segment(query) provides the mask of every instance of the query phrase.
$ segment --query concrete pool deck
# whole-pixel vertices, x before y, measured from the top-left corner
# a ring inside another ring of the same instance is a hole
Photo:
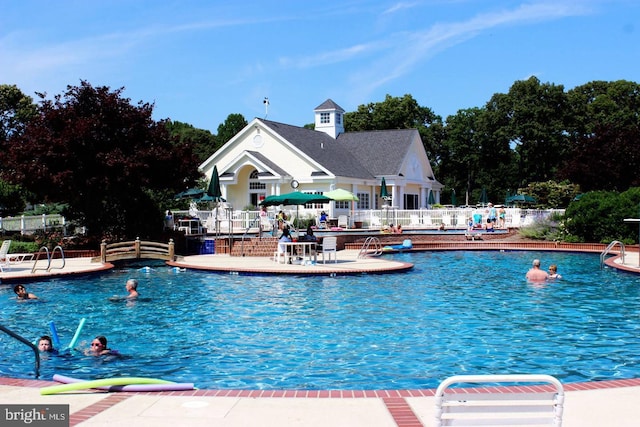
[[[41,396],[39,388],[56,384],[50,381],[0,378],[0,404],[70,404],[70,425],[97,426],[180,426],[184,425],[233,427],[240,426],[327,426],[410,427],[434,425],[434,389],[416,390],[331,390],[313,391],[291,390],[198,390],[177,392],[111,393],[92,390]],[[640,378],[597,382],[564,384],[566,394],[563,427],[613,426],[622,427],[640,426]],[[222,272],[235,272],[251,274],[354,274],[384,272],[384,266],[404,270],[412,265],[379,258],[357,259],[358,251],[338,251],[338,264],[319,264],[307,266],[277,264],[269,258],[245,257],[231,257],[227,255],[201,255],[186,257],[171,265],[181,268],[193,268]],[[59,275],[92,274],[114,266],[91,263],[89,258],[67,259],[65,269],[31,274],[31,263],[14,265],[1,274],[2,283],[14,283]],[[640,273],[638,252],[626,252],[625,270]],[[607,264],[615,264],[618,256],[607,259]]]
[[[213,426],[230,427],[251,426],[274,427],[290,426],[309,427],[331,426],[360,427],[434,427],[435,401],[433,395],[435,390],[338,391],[202,390],[174,392],[149,392],[145,393],[115,392],[111,393],[92,390],[42,396],[39,388],[57,384],[48,381],[20,380],[0,378],[0,404],[70,404],[70,425],[95,426]],[[640,379],[564,384],[565,398],[563,427],[600,427],[604,426],[633,427],[640,425]]]

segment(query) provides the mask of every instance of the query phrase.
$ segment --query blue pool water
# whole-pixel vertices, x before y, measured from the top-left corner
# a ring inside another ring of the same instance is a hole
[[[199,388],[270,389],[397,389],[434,388],[446,376],[469,373],[547,373],[567,382],[640,377],[640,277],[606,268],[600,271],[598,255],[536,252],[489,252],[463,251],[407,253],[388,256],[416,264],[414,271],[398,274],[326,277],[248,276],[189,271],[175,272],[160,263],[150,272],[122,268],[97,276],[30,283],[26,287],[44,302],[17,303],[10,285],[0,285],[1,324],[30,339],[49,333],[48,321],[55,321],[63,345],[69,342],[81,318],[87,319],[78,344],[85,348],[94,336],[104,333],[112,346],[125,356],[112,360],[79,354],[43,358],[40,378],[49,379],[56,373],[86,379],[121,376],[146,376],[196,384]],[[26,346],[0,332],[0,376],[34,378],[33,353]],[[565,280],[536,286],[525,281],[524,276],[534,258],[541,258],[544,267],[556,262]],[[137,277],[142,300],[132,303],[108,301],[111,296],[125,293],[124,284],[128,277]]]

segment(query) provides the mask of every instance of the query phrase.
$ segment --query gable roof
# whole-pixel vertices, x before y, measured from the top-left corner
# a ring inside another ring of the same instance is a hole
[[[319,163],[333,174],[337,176],[371,179],[385,175],[396,175],[400,172],[403,161],[414,139],[417,135],[417,130],[413,129],[366,131],[340,134],[336,140],[323,132],[266,120],[257,119],[272,129],[307,156]]]
[[[362,163],[358,156],[347,147],[323,132],[290,125],[266,120],[258,119],[266,126],[272,129],[292,145],[299,150],[336,176],[370,179],[376,178]]]
[[[325,110],[336,110],[342,113],[345,113],[344,109],[337,104],[332,100],[328,99],[314,109],[314,111]]]
[[[403,129],[401,130],[386,130],[359,132],[345,133],[338,136],[337,141],[351,152],[356,153],[360,162],[367,168],[372,175],[377,176],[386,176],[399,174],[403,162],[412,143],[418,131],[414,129]]]

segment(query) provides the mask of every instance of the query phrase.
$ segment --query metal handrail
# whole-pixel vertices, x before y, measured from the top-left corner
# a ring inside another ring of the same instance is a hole
[[[244,245],[245,237],[252,226],[255,223],[261,219],[262,218],[258,217],[251,222],[250,222],[242,236],[241,241],[241,256],[243,257],[245,256],[244,251]],[[262,225],[260,224],[257,226],[259,227]]]
[[[42,270],[49,271],[49,268],[51,264],[51,257],[48,249],[45,245],[39,249],[39,250],[35,257],[33,266],[31,272],[32,273],[33,273],[38,270]],[[40,259],[40,255],[43,251],[43,249],[46,254],[47,258],[47,264],[46,268],[36,268],[37,263]]]
[[[604,266],[605,257],[613,248],[615,245],[619,244],[621,248],[621,254],[622,264],[626,263],[625,262],[625,248],[624,243],[621,242],[617,240],[615,240],[610,243],[600,255],[600,268],[602,269]]]
[[[55,268],[51,266],[51,261],[52,261],[57,249],[61,253],[62,265],[59,267],[54,267],[57,269],[62,269],[64,268],[66,263],[63,248],[59,245],[55,247],[54,248],[52,252],[51,257],[47,271],[50,271]]]
[[[358,258],[362,258],[368,256],[380,256],[383,252],[381,243],[379,238],[374,236],[369,236],[365,241],[358,255]],[[374,252],[370,253],[370,248],[373,244],[374,248]]]
[[[37,379],[39,377],[40,361],[40,354],[38,348],[32,343],[26,339],[16,333],[1,325],[0,326],[0,330],[1,330],[9,335],[14,338],[28,346],[34,351],[35,359],[35,375]]]

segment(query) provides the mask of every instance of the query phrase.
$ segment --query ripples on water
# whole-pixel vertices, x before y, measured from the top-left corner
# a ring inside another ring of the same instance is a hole
[[[11,286],[0,286],[1,323],[30,340],[49,333],[48,322],[54,320],[63,344],[69,343],[81,318],[87,318],[78,346],[86,347],[95,335],[106,334],[111,346],[126,356],[115,360],[87,357],[78,352],[65,356],[43,358],[40,377],[48,379],[55,373],[87,379],[120,376],[145,376],[194,383],[201,388],[326,389],[393,389],[434,388],[445,377],[456,374],[519,373],[548,373],[566,382],[640,377],[640,277],[607,269],[599,270],[599,255],[532,252],[459,252],[399,253],[393,257],[417,265],[410,273],[337,277],[246,276],[196,272],[177,272],[156,264],[151,272],[121,269],[98,276],[27,284],[27,289],[42,298],[41,302],[16,303]],[[34,378],[32,350],[1,333],[0,375],[24,378]],[[523,280],[533,258],[541,258],[544,267],[556,262],[564,280],[536,286]],[[107,301],[113,294],[125,294],[124,283],[128,277],[138,278],[142,300],[132,303]]]

